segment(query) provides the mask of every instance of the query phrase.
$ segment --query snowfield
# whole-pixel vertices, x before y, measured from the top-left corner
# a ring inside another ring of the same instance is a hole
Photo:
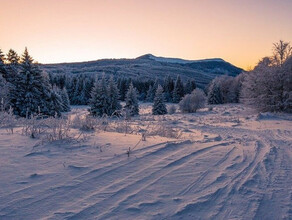
[[[146,130],[159,125],[166,129],[159,135],[146,136],[146,141],[140,141],[142,135],[138,132],[126,133],[111,130],[87,132],[84,141],[57,141],[40,144],[40,139],[32,139],[21,134],[20,127],[12,134],[0,128],[0,219],[292,219],[292,114],[257,114],[241,105],[217,105],[210,111],[205,109],[193,114],[177,114],[162,116],[150,116],[150,104],[143,104],[140,111],[141,115],[128,122],[131,127],[141,127],[141,131]],[[86,114],[86,107],[73,108],[70,118]],[[128,157],[129,146],[132,149]]]

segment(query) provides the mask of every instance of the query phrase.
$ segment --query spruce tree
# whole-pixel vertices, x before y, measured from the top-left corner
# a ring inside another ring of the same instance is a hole
[[[51,92],[50,103],[50,109],[51,115],[58,116],[60,116],[62,111],[64,111],[63,103],[62,98],[60,94],[60,89],[56,87],[54,88],[53,88]]]
[[[155,115],[162,115],[167,114],[167,110],[166,106],[164,102],[165,102],[165,100],[163,92],[163,88],[159,85],[158,84],[158,88],[157,88],[154,100],[154,102],[152,110],[152,114]]]
[[[7,110],[10,104],[10,96],[11,84],[8,82],[0,75],[0,111],[2,111]]]
[[[5,60],[5,56],[1,49],[0,50],[0,76],[3,76],[5,79],[6,74],[5,63],[4,64]]]
[[[16,65],[19,64],[20,60],[20,58],[17,53],[17,52],[12,49],[11,48],[7,54],[7,58],[8,64],[12,65]]]
[[[41,71],[36,64],[33,63],[33,58],[29,54],[26,47],[24,53],[22,56],[20,67],[20,73],[14,76],[16,78],[13,82],[14,88],[11,92],[11,101],[13,110],[15,114],[23,117],[28,116],[29,118],[32,114],[40,112],[46,115],[55,115],[55,113],[52,109],[51,101],[52,103],[51,94],[52,90],[50,86],[48,78],[43,75]]]
[[[150,84],[148,91],[147,89],[146,101],[151,102],[153,102],[155,93],[153,92],[153,88]]]
[[[96,82],[91,94],[90,109],[91,114],[95,116],[100,116],[107,115],[108,113],[109,101],[107,93],[106,80],[104,74],[102,78],[103,79],[96,81]]]
[[[223,103],[222,98],[222,96],[221,91],[216,79],[214,79],[211,83],[211,84],[209,88],[207,99],[208,104],[221,104]]]
[[[129,113],[131,116],[138,115],[139,113],[139,106],[137,96],[137,92],[136,87],[135,89],[132,83],[131,83],[127,92],[126,97],[126,103],[125,108]]]
[[[121,109],[121,106],[119,102],[119,93],[116,82],[115,81],[112,76],[111,76],[108,83],[108,90],[109,106],[107,114],[110,115],[111,115],[117,110]]]
[[[193,90],[197,89],[196,88],[196,85],[194,80],[192,80],[188,79],[185,85],[184,90],[185,94],[191,94]]]
[[[173,95],[173,101],[174,103],[178,103],[184,95],[184,88],[183,84],[179,75],[178,75],[174,86]]]
[[[70,102],[66,88],[64,87],[60,92],[61,97],[62,99],[63,107],[63,111],[65,112],[69,112],[71,110],[70,103]]]
[[[164,80],[164,84],[163,87],[165,95],[166,101],[171,102],[172,100],[172,95],[174,87],[174,83],[172,78],[168,75]]]

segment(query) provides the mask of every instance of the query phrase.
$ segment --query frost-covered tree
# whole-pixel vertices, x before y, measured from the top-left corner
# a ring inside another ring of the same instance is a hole
[[[192,80],[188,79],[185,85],[184,90],[185,94],[191,94],[194,89],[196,89],[196,84],[194,80]]]
[[[127,92],[126,97],[126,103],[125,108],[129,113],[132,116],[138,115],[139,113],[139,106],[137,96],[137,92],[136,87],[135,89],[132,83],[131,83]]]
[[[71,110],[69,97],[67,91],[65,87],[61,90],[60,89],[60,94],[62,101],[63,111],[65,112],[69,112]]]
[[[6,77],[4,76],[6,76],[6,72],[5,63],[4,64],[5,60],[5,56],[1,49],[0,50],[0,76]]]
[[[147,89],[146,101],[151,102],[153,102],[155,94],[153,91],[153,88],[150,84],[148,91]]]
[[[208,94],[207,101],[208,99],[208,104],[221,104],[223,103],[222,98],[221,90],[220,89],[219,80],[215,78],[211,83],[208,90]]]
[[[41,112],[42,114],[55,116],[55,112],[52,108],[52,99],[51,95],[52,89],[49,83],[49,80],[47,76],[43,75],[41,71],[36,64],[33,63],[33,58],[29,54],[26,48],[22,56],[20,64],[20,73],[14,76],[16,79],[12,83],[14,84],[14,88],[11,92],[11,103],[13,110],[15,114],[24,117],[29,117],[34,114]]]
[[[57,116],[60,116],[62,111],[64,111],[63,102],[62,98],[60,94],[60,89],[56,87],[54,87],[51,92],[51,99],[50,97],[51,101],[50,106],[51,115],[54,114]]]
[[[92,115],[96,116],[100,116],[107,115],[108,113],[109,104],[109,100],[107,92],[106,80],[104,74],[101,80],[97,80],[91,94],[90,107],[90,111]]]
[[[152,109],[152,114],[155,115],[162,115],[167,114],[167,109],[165,103],[165,99],[163,91],[163,88],[159,85],[158,84],[158,88],[157,88],[154,100],[154,103]]]
[[[292,112],[292,88],[291,84],[292,80],[292,61],[291,54],[288,58],[285,51],[283,54],[282,47],[289,48],[290,44],[284,47],[280,40],[280,44],[274,44],[274,54],[271,58],[267,57],[263,58],[253,70],[245,74],[245,75],[242,87],[241,97],[241,101],[247,105],[255,108],[259,111],[264,112],[268,111],[277,112]],[[275,54],[275,51],[278,51],[277,54]]]
[[[282,66],[287,59],[292,55],[292,48],[289,42],[285,42],[282,40],[280,40],[280,41],[273,44],[273,52],[272,61],[273,61],[275,65]]]
[[[172,101],[172,97],[174,86],[174,82],[172,78],[168,75],[164,80],[164,82],[163,87],[166,101],[170,102]]]
[[[108,115],[112,115],[115,111],[121,109],[121,106],[119,100],[119,91],[117,87],[117,85],[113,77],[111,76],[108,83],[108,91],[107,89],[109,101],[109,105],[107,113]]]
[[[0,111],[3,111],[8,109],[10,102],[10,97],[9,97],[11,85],[0,75]]]
[[[174,103],[178,103],[184,95],[184,87],[180,77],[180,75],[178,75],[176,80],[175,83],[173,93],[173,101]]]
[[[197,111],[199,109],[204,107],[206,102],[206,97],[205,93],[201,90],[200,89],[196,89],[190,94],[185,95],[181,101],[179,103],[179,107],[182,112],[189,113],[193,113]]]

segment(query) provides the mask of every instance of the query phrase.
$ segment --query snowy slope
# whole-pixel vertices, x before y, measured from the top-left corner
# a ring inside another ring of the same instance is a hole
[[[19,131],[12,135],[0,128],[0,219],[165,219],[292,219],[292,115],[256,114],[240,105],[228,105],[216,106],[213,111],[204,110],[194,114],[176,114],[163,117],[153,117],[148,114],[150,107],[146,105],[142,111],[144,115],[130,122],[134,125],[142,125],[148,123],[168,123],[183,132],[179,140],[156,136],[147,138],[146,142],[141,142],[128,158],[126,153],[127,149],[136,145],[140,138],[140,135],[105,132],[90,133],[88,141],[77,143],[54,143],[33,147],[38,141],[19,134]]]

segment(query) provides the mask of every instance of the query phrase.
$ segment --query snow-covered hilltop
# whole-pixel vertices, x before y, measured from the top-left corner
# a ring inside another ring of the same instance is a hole
[[[145,58],[151,59],[156,61],[159,62],[171,63],[184,64],[192,63],[205,62],[226,62],[223,59],[219,58],[206,59],[196,60],[187,60],[178,58],[174,58],[158,57],[151,54],[147,54],[140,57],[138,57],[138,59]]]

